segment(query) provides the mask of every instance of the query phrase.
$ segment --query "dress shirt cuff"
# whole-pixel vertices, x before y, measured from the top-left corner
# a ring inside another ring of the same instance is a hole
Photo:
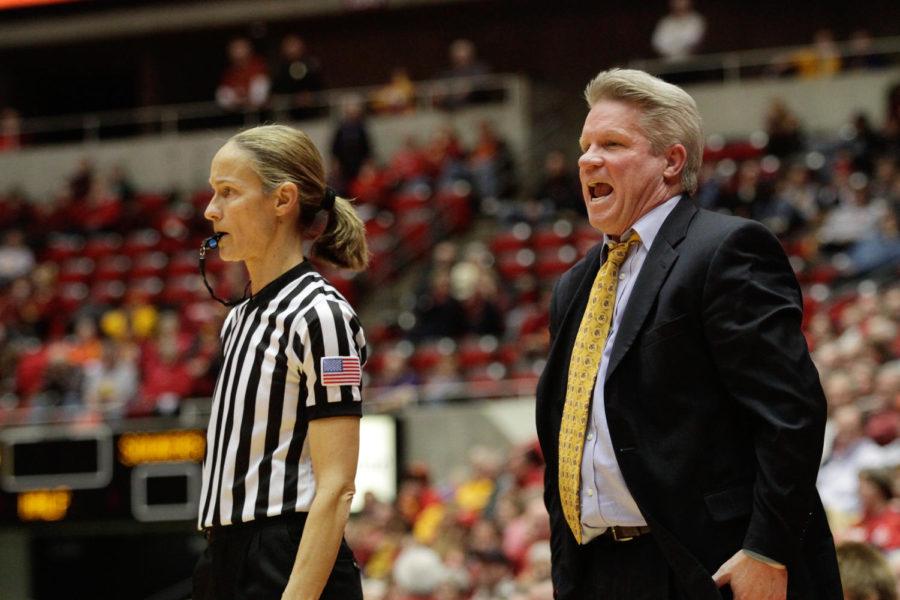
[[[770,566],[780,569],[785,569],[786,567],[781,563],[756,552],[744,548],[742,551],[749,556],[754,559],[764,563]]]

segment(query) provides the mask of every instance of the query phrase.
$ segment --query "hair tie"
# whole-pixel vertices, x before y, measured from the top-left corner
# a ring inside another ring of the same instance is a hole
[[[327,212],[331,211],[335,203],[336,197],[336,191],[329,186],[326,186],[324,192],[323,199],[320,205],[320,209]]]

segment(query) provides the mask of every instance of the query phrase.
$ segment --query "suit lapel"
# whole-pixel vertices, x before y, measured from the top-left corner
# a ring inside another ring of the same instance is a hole
[[[678,257],[678,253],[675,248],[685,235],[687,227],[697,210],[689,197],[684,197],[678,203],[661,227],[643,264],[625,310],[612,352],[607,373],[608,380],[633,343],[642,327],[647,315],[655,300],[663,283]]]

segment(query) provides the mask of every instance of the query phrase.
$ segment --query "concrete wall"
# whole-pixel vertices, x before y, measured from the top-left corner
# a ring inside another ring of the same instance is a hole
[[[466,466],[468,453],[474,446],[483,446],[504,451],[513,446],[535,440],[535,401],[533,397],[515,399],[493,400],[444,405],[408,407],[402,412],[404,461],[421,461],[429,465],[434,481],[446,480]]]
[[[882,125],[885,115],[888,90],[900,82],[900,68],[888,70],[853,72],[826,79],[805,80],[795,79],[750,80],[746,82],[723,84],[698,84],[684,87],[696,100],[704,121],[704,129],[707,134],[745,135],[764,128],[764,116],[773,98],[782,98],[792,110],[796,112],[807,129],[812,131],[829,130],[833,131],[849,121],[852,115],[861,111],[867,114],[875,124]]]

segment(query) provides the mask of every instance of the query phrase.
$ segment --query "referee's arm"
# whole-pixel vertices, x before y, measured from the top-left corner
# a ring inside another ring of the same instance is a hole
[[[307,434],[316,490],[305,525],[297,555],[283,598],[287,600],[318,600],[333,569],[350,511],[359,452],[359,423],[362,412],[360,382],[361,366],[365,361],[366,347],[357,318],[348,305],[332,300],[315,304],[304,316],[304,325],[298,335],[303,356],[301,369],[308,383],[307,398],[302,410],[309,424]],[[323,373],[325,357],[348,359],[339,365],[340,373]]]
[[[283,598],[293,600],[318,600],[332,570],[348,518],[353,495],[358,456],[360,419],[355,416],[342,416],[314,420],[309,423],[308,435],[311,457],[316,483],[316,493],[311,505],[296,559]]]

